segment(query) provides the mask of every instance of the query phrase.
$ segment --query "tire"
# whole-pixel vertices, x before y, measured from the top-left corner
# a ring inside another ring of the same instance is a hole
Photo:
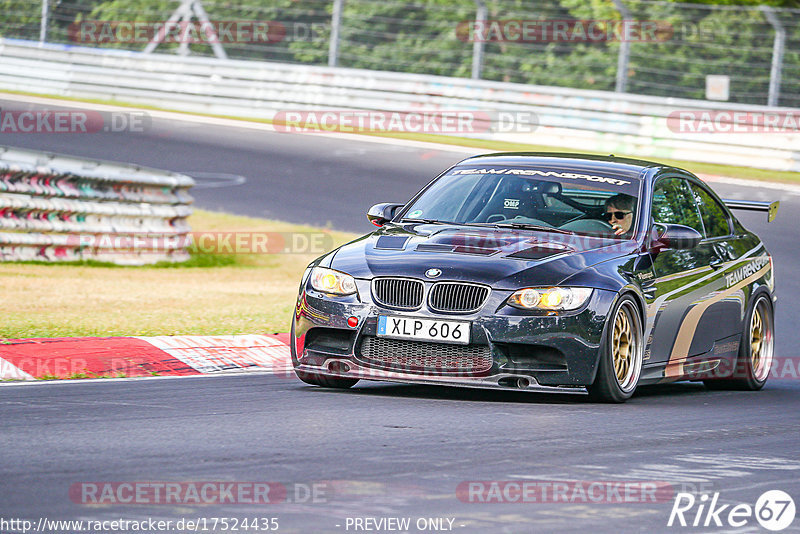
[[[601,351],[595,381],[588,388],[590,399],[597,402],[622,403],[631,397],[635,391],[641,375],[644,349],[643,326],[638,304],[631,296],[625,295],[620,298],[612,309],[606,327],[606,332]]]
[[[298,370],[299,363],[296,352],[296,346],[294,342],[295,336],[295,326],[293,319],[292,324],[290,338],[290,353],[295,373],[298,378],[305,383],[316,386],[338,389],[348,389],[355,385],[360,379],[343,378],[327,376]]]
[[[771,301],[768,295],[762,293],[757,295],[746,316],[742,329],[742,336],[736,363],[731,377],[719,379],[709,379],[703,381],[706,388],[713,390],[740,390],[755,391],[763,388],[769,376],[774,357],[774,314]]]

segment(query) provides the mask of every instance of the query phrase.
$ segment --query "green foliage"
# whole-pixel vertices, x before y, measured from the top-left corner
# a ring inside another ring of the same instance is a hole
[[[700,0],[695,4],[641,0],[624,0],[633,20],[661,22],[669,31],[657,42],[633,42],[630,47],[629,91],[634,93],[691,98],[704,98],[706,74],[725,74],[731,76],[731,101],[765,104],[769,81],[774,31],[758,6],[800,8],[800,0]],[[466,37],[464,24],[477,18],[475,0],[344,0],[337,64],[345,67],[466,77],[471,73],[474,43]],[[613,40],[597,42],[485,42],[482,77],[491,80],[603,90],[614,90],[620,42]],[[332,0],[202,0],[211,20],[279,21],[286,30],[285,38],[269,43],[224,43],[228,55],[233,58],[325,65],[328,61]],[[51,0],[50,40],[68,42],[68,25],[80,20],[125,21],[165,21],[180,4],[177,0]],[[485,0],[489,20],[585,20],[618,21],[622,18],[611,0]],[[800,11],[779,13],[787,31],[781,105],[800,106]],[[1,0],[0,36],[38,39],[39,0]],[[103,46],[141,50],[145,43],[110,43]],[[212,55],[209,44],[191,44],[193,54]],[[169,42],[159,46],[159,52],[171,52],[179,45]]]
[[[0,11],[2,14],[2,24],[0,24],[0,37],[15,38],[23,38],[34,35],[38,36],[41,17],[41,4],[37,2],[33,2],[29,0],[0,0]]]
[[[227,0],[204,0],[202,5],[211,21],[278,21],[284,28],[288,37],[275,42],[265,43],[223,43],[228,56],[240,59],[252,59],[278,61],[299,61],[288,51],[292,35],[303,35],[305,28],[329,23],[330,15],[320,7],[329,3],[321,0],[254,0],[246,2],[238,2]],[[167,20],[181,4],[175,0],[109,0],[98,2],[91,14],[91,19],[101,21],[140,21],[159,22]],[[191,44],[190,49],[192,53],[207,55],[213,54],[209,44]],[[106,46],[139,49],[144,48],[145,44],[112,43]],[[177,43],[165,43],[160,45],[158,50],[163,52],[179,48]]]
[[[471,68],[472,46],[456,38],[456,23],[474,17],[474,3],[470,0],[430,0],[426,2],[414,3],[393,1],[381,2],[366,0],[352,0],[345,4],[340,59],[341,65],[358,68],[382,69],[454,76],[468,76]]]

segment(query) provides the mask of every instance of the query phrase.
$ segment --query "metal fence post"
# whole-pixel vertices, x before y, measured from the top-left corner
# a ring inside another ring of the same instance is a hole
[[[480,79],[482,74],[484,49],[485,45],[483,38],[478,38],[473,43],[473,50],[471,74],[471,79]],[[476,15],[476,24],[480,24],[482,28],[485,26],[487,19],[487,9],[484,0],[474,0],[477,6]]]
[[[158,32],[148,43],[143,51],[146,54],[150,54],[165,40],[168,28],[177,23],[191,24],[193,12],[200,22],[205,23],[210,41],[210,45],[216,57],[220,59],[227,59],[227,55],[221,43],[219,37],[202,5],[202,0],[175,0],[181,2],[181,5],[174,11],[165,24]],[[182,56],[188,56],[190,53],[189,42],[183,39],[178,46],[178,54]]]
[[[42,0],[40,32],[39,42],[42,44],[46,41],[47,37],[48,24],[49,12],[49,0]]]
[[[337,66],[339,50],[340,30],[344,0],[334,0],[333,11],[331,21],[331,29],[328,60],[328,66],[333,67]]]
[[[622,38],[621,38],[618,58],[615,91],[622,93],[627,92],[628,76],[628,71],[630,52],[630,43],[625,34],[625,21],[631,19],[631,13],[621,0],[613,0],[615,6],[622,18],[623,26]]]
[[[775,36],[773,44],[773,48],[768,95],[768,106],[778,106],[779,104],[782,68],[785,46],[786,31],[772,7],[768,6],[759,6],[766,18],[775,31]]]
[[[202,0],[194,0],[192,8],[199,21],[206,23],[208,28],[212,28],[213,33],[213,37],[211,40],[211,46],[216,57],[222,59],[228,59],[227,55],[221,43],[217,32],[213,30],[213,26],[202,4]],[[187,47],[187,53],[188,51],[188,45]]]

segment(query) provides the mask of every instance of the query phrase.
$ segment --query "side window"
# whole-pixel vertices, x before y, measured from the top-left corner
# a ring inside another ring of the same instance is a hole
[[[667,178],[659,181],[656,185],[653,195],[653,204],[652,214],[654,222],[670,224],[679,224],[691,227],[703,235],[704,231],[697,209],[694,198],[685,180],[678,178]]]
[[[699,186],[692,183],[691,188],[699,208],[704,226],[708,237],[718,237],[727,236],[731,233],[731,229],[728,217],[725,210],[716,199],[713,198],[706,190]]]

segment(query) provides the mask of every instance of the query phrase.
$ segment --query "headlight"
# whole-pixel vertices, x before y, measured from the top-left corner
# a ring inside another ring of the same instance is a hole
[[[342,295],[349,295],[357,292],[355,280],[352,276],[335,270],[320,267],[316,267],[312,269],[310,277],[311,285],[315,290],[329,294]]]
[[[512,295],[508,300],[508,304],[519,309],[532,310],[554,310],[558,311],[573,310],[582,306],[591,296],[593,290],[588,288],[550,287],[548,288],[527,288],[519,290]]]

